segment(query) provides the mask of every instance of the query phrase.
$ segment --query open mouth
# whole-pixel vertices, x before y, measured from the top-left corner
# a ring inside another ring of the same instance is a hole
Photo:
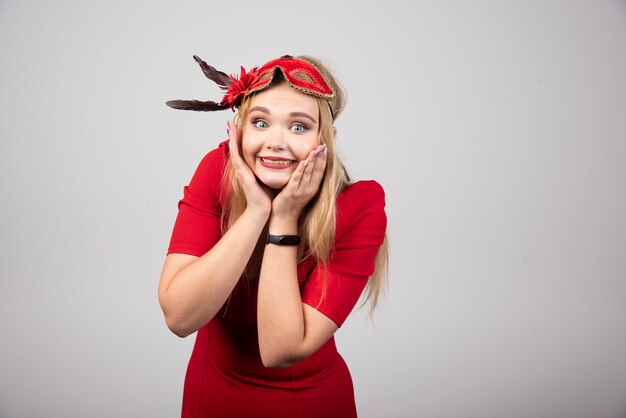
[[[262,165],[269,168],[285,168],[291,166],[297,162],[294,160],[285,159],[272,157],[259,157],[261,164]]]

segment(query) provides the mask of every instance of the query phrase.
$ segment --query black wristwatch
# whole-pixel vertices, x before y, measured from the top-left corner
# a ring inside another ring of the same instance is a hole
[[[285,246],[295,246],[299,245],[301,241],[300,236],[296,235],[273,235],[267,234],[266,239],[266,244],[273,244]]]

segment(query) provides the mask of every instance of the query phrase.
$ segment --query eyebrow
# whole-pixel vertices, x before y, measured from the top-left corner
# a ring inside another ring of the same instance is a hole
[[[312,122],[317,124],[317,120],[308,114],[304,112],[291,112],[288,116],[295,117],[302,117],[310,119]],[[271,112],[266,107],[260,106],[255,106],[250,109],[250,112],[255,111],[259,111],[267,114],[271,114]]]
[[[306,113],[302,112],[294,112],[290,113],[290,116],[295,117],[304,117],[310,119],[312,122],[317,124],[317,121],[313,117]]]
[[[252,107],[249,112],[255,111],[260,111],[267,114],[270,114],[270,112],[267,108],[260,106],[254,106],[256,107]]]

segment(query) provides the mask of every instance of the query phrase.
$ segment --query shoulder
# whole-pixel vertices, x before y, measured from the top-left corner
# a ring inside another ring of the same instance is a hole
[[[228,156],[228,141],[223,141],[216,148],[210,151],[201,159],[191,180],[188,187],[190,192],[199,196],[206,196],[207,193],[217,201],[222,202],[224,197],[224,180]]]
[[[384,189],[378,182],[371,180],[356,182],[345,188],[340,194],[337,199],[337,211],[336,242],[340,242],[348,240],[352,237],[359,236],[364,233],[370,236],[373,240],[382,242],[386,231],[387,219],[385,211],[386,202]]]
[[[374,206],[385,206],[385,193],[383,187],[377,182],[373,180],[362,180],[354,183],[346,187],[338,196],[338,206],[345,210],[354,208],[355,209],[359,208],[363,209],[363,204],[369,207]]]
[[[222,141],[218,146],[218,147],[208,152],[202,159],[199,164],[198,169],[209,172],[219,172],[220,174],[225,170],[228,153],[228,141]]]

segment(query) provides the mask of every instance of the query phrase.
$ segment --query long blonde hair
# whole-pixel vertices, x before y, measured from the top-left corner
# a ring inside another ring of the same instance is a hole
[[[347,173],[336,151],[334,120],[342,113],[345,103],[345,90],[319,60],[306,56],[296,57],[314,65],[337,94],[330,100],[317,98],[320,118],[319,135],[320,144],[327,144],[327,158],[325,174],[319,192],[308,204],[303,215],[299,233],[302,237],[301,252],[305,246],[308,250],[307,254],[301,253],[302,257],[313,256],[324,268],[324,281],[326,281],[326,270],[334,244],[336,227],[336,198],[350,183]],[[231,227],[246,209],[246,199],[237,178],[230,157],[227,163],[227,175],[224,179],[226,188],[229,192],[229,201],[222,215],[222,227],[224,231]],[[388,247],[386,236],[376,256],[374,272],[368,281],[366,294],[363,303],[370,301],[370,315],[374,312],[381,295],[386,294],[387,280]],[[260,269],[260,255],[263,243],[261,236],[256,250],[251,258],[244,273],[244,277],[251,278],[257,276]],[[253,93],[249,96],[244,97],[236,118],[240,126],[245,126]],[[322,301],[326,293],[326,286],[324,286]]]

